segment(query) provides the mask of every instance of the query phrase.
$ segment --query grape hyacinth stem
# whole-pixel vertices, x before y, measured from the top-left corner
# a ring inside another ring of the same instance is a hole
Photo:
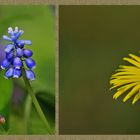
[[[32,99],[32,101],[35,107],[38,114],[44,123],[46,127],[49,134],[52,134],[52,132],[48,122],[40,106],[38,101],[37,101],[36,97],[33,92],[33,90],[29,81],[26,77],[25,69],[23,67],[22,69],[23,79],[24,81],[29,94],[30,94],[30,95]]]

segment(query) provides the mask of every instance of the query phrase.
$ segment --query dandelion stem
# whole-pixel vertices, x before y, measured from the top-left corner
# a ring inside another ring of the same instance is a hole
[[[37,100],[35,95],[34,94],[33,90],[29,81],[26,77],[25,70],[26,69],[22,68],[23,79],[24,81],[29,94],[30,94],[30,95],[32,99],[32,101],[35,107],[37,112],[38,112],[38,114],[44,123],[49,134],[52,134],[52,132],[47,119],[44,114],[40,106],[38,101]]]

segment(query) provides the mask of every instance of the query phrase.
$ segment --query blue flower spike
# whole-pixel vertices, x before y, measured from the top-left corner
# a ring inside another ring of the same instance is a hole
[[[25,69],[26,77],[29,80],[35,80],[35,75],[32,69],[35,68],[36,64],[36,62],[30,57],[34,54],[33,53],[31,50],[27,49],[24,48],[25,45],[31,46],[30,45],[33,43],[29,40],[19,40],[19,38],[24,32],[23,30],[19,30],[18,26],[17,28],[16,26],[14,30],[11,26],[10,28],[9,26],[8,31],[9,36],[5,35],[3,35],[3,39],[7,41],[9,41],[9,45],[8,43],[5,47],[5,59],[2,61],[1,66],[2,69],[6,70],[5,73],[4,77],[7,79],[12,78],[20,78],[22,75],[22,69]],[[27,68],[24,67],[24,64],[26,64]]]

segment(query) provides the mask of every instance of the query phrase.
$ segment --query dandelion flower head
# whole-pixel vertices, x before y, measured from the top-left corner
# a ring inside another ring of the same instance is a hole
[[[126,57],[122,59],[130,63],[132,65],[122,65],[118,67],[120,68],[116,70],[116,73],[111,76],[111,78],[110,83],[112,87],[109,89],[117,89],[116,93],[113,96],[114,99],[116,99],[120,96],[124,94],[125,94],[125,96],[123,100],[123,102],[125,102],[132,97],[134,97],[132,103],[133,104],[137,102],[140,98],[140,57],[137,56],[133,54],[129,54],[129,56],[128,58]]]

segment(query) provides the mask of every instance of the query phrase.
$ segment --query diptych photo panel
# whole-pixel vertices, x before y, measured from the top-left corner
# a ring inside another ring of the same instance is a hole
[[[101,135],[126,134],[124,135],[133,134],[140,134],[139,117],[140,112],[139,108],[140,104],[140,86],[139,81],[140,68],[140,27],[140,6],[114,5],[69,5],[59,6],[59,90],[59,130],[60,134],[81,135]]]
[[[55,6],[51,6],[37,5],[36,6],[28,5],[22,6],[24,5],[0,5],[0,27],[1,25],[0,34],[0,96],[0,135],[48,135],[55,134],[55,50],[56,42],[55,37],[56,33],[55,28]]]

